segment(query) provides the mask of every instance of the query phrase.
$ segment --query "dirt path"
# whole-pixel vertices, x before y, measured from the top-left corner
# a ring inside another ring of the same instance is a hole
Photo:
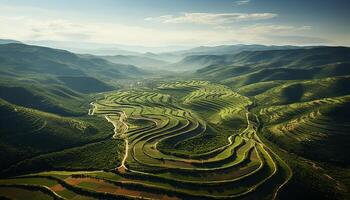
[[[129,143],[126,135],[123,135],[128,131],[129,127],[125,121],[126,121],[127,117],[126,113],[123,111],[119,111],[121,112],[117,112],[120,116],[118,121],[114,121],[109,117],[114,115],[108,114],[104,115],[105,119],[114,126],[114,134],[112,138],[114,139],[121,138],[124,140],[125,144],[125,152],[120,166],[116,167],[117,170],[122,169],[126,170],[127,168],[125,165],[126,160],[128,156],[129,147]],[[89,109],[88,114],[90,115],[94,115],[94,112],[96,108],[96,106],[94,102],[92,102],[89,104],[93,106],[93,108]],[[118,122],[122,124],[125,128],[126,129],[122,129],[119,133],[118,126]]]
[[[286,185],[292,177],[293,173],[292,170],[286,162],[282,159],[270,148],[264,144],[258,135],[256,129],[256,127],[254,127],[254,123],[251,123],[249,119],[249,116],[250,112],[247,112],[246,115],[247,125],[248,123],[247,128],[245,131],[249,128],[250,124],[251,126],[252,124],[255,135],[259,143],[263,145],[263,147],[269,149],[270,152],[279,160],[285,165],[290,173],[288,174],[290,174],[284,182],[278,187],[277,188],[273,195],[273,198],[271,199],[275,200],[277,197],[279,192],[282,188],[282,187]],[[254,114],[253,114],[256,119],[257,119],[257,123],[259,123],[259,121],[258,117]],[[258,126],[257,124],[256,126]]]

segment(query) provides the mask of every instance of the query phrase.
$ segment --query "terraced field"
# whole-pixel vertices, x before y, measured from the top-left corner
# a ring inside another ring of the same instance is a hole
[[[326,98],[299,103],[294,103],[285,105],[265,107],[260,110],[260,115],[263,121],[266,125],[264,129],[265,134],[268,134],[272,137],[284,148],[300,154],[302,153],[313,159],[327,161],[335,161],[340,163],[344,163],[349,159],[348,155],[343,153],[343,150],[346,149],[349,142],[347,135],[350,123],[347,116],[350,106],[350,95],[336,97]]]
[[[253,104],[250,99],[239,94],[224,86],[202,81],[188,81],[162,84],[157,88],[151,89],[111,92],[106,94],[100,100],[91,103],[92,107],[88,113],[98,117],[103,117],[115,126],[113,138],[123,139],[125,143],[125,150],[123,159],[120,165],[109,171],[85,171],[71,172],[57,171],[37,173],[11,179],[0,179],[0,190],[11,188],[10,192],[0,194],[9,198],[14,198],[18,190],[34,191],[48,199],[96,199],[132,198],[157,199],[275,199],[281,190],[292,176],[291,170],[282,159],[261,141],[257,133],[258,121],[256,116],[249,111]]]

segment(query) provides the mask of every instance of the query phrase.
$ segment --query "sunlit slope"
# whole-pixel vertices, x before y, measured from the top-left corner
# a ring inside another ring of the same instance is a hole
[[[265,136],[269,138],[289,151],[297,153],[319,161],[329,161],[341,163],[349,163],[349,155],[345,152],[350,141],[348,131],[350,127],[350,123],[347,116],[350,110],[349,103],[350,98],[347,94],[347,96],[327,98],[300,103],[296,103],[280,106],[272,106],[261,110],[260,115],[266,126],[264,129]]]
[[[343,76],[345,77],[340,77],[320,79],[309,80],[301,81],[290,81],[273,88],[255,96],[257,103],[262,106],[265,105],[278,105],[298,102],[302,102],[324,98],[329,97],[335,97],[350,94],[350,76]],[[256,87],[254,83],[251,87]],[[264,82],[260,83],[263,84]]]
[[[286,81],[264,81],[266,82],[261,82],[247,85],[242,87],[237,88],[237,92],[243,95],[248,96],[254,96],[262,93],[270,89],[278,86],[283,84]]]

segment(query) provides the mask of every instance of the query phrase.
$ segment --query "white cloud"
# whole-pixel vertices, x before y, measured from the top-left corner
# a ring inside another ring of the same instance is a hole
[[[155,17],[149,17],[144,19],[147,21],[155,21],[165,23],[184,23],[205,24],[213,25],[218,24],[227,24],[236,22],[247,21],[252,21],[269,19],[273,18],[277,16],[277,14],[271,13],[184,13],[182,14],[177,16],[171,15],[166,15]]]
[[[291,34],[298,35],[298,33],[308,31],[304,26],[298,27],[285,25],[267,24],[259,24],[246,26],[222,25],[213,26],[212,28],[198,29],[184,29],[172,30],[157,28],[148,28],[140,26],[133,26],[114,23],[107,23],[61,19],[40,19],[17,17],[0,17],[0,38],[11,38],[21,40],[43,40],[66,41],[84,42],[105,43],[114,43],[130,45],[142,45],[151,46],[175,44],[182,45],[201,45],[210,44],[210,45],[230,43],[260,43],[269,44],[274,42],[272,37],[268,37],[272,34],[285,35]]]
[[[148,23],[135,25],[125,24],[117,21],[109,22],[105,22],[91,18],[83,18],[79,15],[62,15],[62,13],[45,10],[26,8],[6,8],[0,7],[0,38],[8,38],[20,40],[45,40],[64,41],[85,42],[133,45],[155,46],[170,45],[212,45],[221,44],[244,43],[276,44],[276,40],[271,36],[286,38],[292,35],[296,40],[298,36],[306,36],[311,34],[310,30],[312,26],[294,26],[283,24],[265,24],[245,25],[240,25],[233,23],[239,21],[252,21],[272,18],[277,15],[270,13],[255,13],[251,14],[243,13],[224,13],[220,14],[204,13],[189,13],[178,16],[168,15],[147,19],[152,21],[155,20],[165,23],[183,23],[207,24],[209,27],[200,27],[194,26],[168,29],[163,23],[158,26],[148,26]]]
[[[237,5],[245,5],[250,3],[252,1],[250,0],[238,0],[240,1],[235,1],[234,4]]]

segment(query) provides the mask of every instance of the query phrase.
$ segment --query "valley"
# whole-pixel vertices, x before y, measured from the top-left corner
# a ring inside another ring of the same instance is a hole
[[[330,199],[346,199],[349,194],[349,155],[348,151],[350,122],[346,119],[350,109],[349,49],[344,47],[320,47],[310,48],[275,47],[246,51],[246,47],[232,55],[220,54],[219,46],[211,50],[218,53],[209,56],[195,51],[181,62],[170,64],[164,61],[167,67],[175,67],[180,63],[187,71],[150,70],[127,64],[127,57],[123,56],[123,64],[117,64],[96,56],[79,55],[60,50],[22,44],[6,44],[0,47],[0,64],[5,67],[0,69],[1,150],[0,197],[6,199],[24,199],[28,196],[39,199],[286,199],[326,197]],[[132,62],[137,64],[145,59],[132,55]],[[187,55],[192,52],[180,52]]]

